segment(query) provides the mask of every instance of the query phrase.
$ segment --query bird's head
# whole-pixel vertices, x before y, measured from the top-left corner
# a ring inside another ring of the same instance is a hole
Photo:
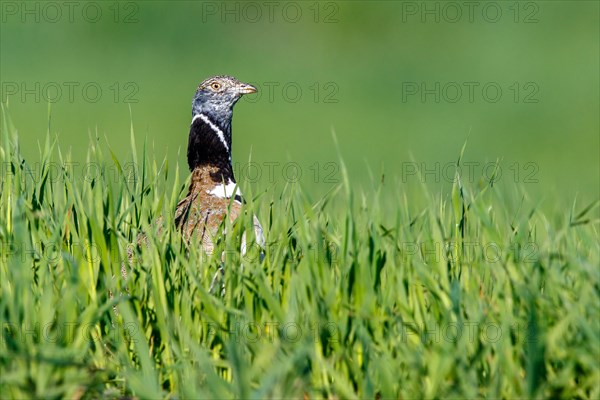
[[[230,76],[216,76],[204,80],[198,87],[194,96],[192,108],[192,114],[196,115],[201,113],[215,119],[231,118],[233,106],[243,95],[258,92],[254,86],[242,82]]]

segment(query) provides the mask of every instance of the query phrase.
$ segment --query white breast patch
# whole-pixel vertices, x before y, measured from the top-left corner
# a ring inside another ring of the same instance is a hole
[[[222,184],[217,185],[211,190],[207,192],[215,197],[228,199],[236,196],[242,196],[241,190],[237,187],[235,182],[229,181],[226,185]]]

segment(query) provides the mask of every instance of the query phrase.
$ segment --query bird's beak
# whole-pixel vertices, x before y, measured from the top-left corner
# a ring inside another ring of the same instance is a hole
[[[243,94],[247,94],[256,93],[258,90],[253,86],[248,84],[242,83],[237,88],[238,93]]]

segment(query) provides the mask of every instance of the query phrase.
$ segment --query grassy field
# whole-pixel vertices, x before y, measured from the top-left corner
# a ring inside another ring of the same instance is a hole
[[[267,242],[263,261],[256,246],[244,257],[239,253],[240,233],[251,224],[249,217],[234,227],[212,259],[193,246],[187,248],[171,225],[159,238],[152,228],[159,214],[171,221],[175,204],[186,188],[187,170],[147,154],[136,153],[135,132],[131,131],[131,158],[117,159],[106,140],[92,137],[86,150],[77,151],[96,172],[82,177],[52,166],[69,164],[70,158],[50,132],[39,148],[39,167],[33,169],[21,158],[17,130],[5,116],[2,124],[0,227],[1,252],[0,277],[0,391],[5,398],[426,398],[600,398],[600,275],[598,203],[582,204],[573,199],[572,208],[543,212],[520,185],[499,188],[491,181],[465,184],[458,175],[450,192],[434,194],[425,186],[415,193],[399,192],[392,197],[381,195],[390,181],[374,177],[371,190],[356,190],[340,160],[342,182],[323,198],[311,198],[297,184],[250,195],[245,186],[247,215],[257,212],[265,230]],[[225,266],[224,295],[208,290],[223,257]],[[149,246],[133,247],[138,232],[147,232]],[[121,264],[126,266],[127,280],[120,279]]]
[[[407,1],[53,1],[0,1],[0,398],[286,398],[600,398],[600,134],[599,103],[600,95],[600,2],[562,0],[461,2]],[[171,226],[175,204],[187,190],[186,146],[190,119],[190,102],[199,81],[216,74],[229,74],[260,89],[236,104],[233,134],[233,167],[246,199],[247,215],[258,214],[268,238],[263,261],[256,246],[245,256],[239,254],[240,234],[251,221],[239,221],[212,259],[185,245]],[[225,263],[225,293],[209,291],[214,274]],[[168,229],[157,238],[154,227],[162,215]],[[135,246],[139,232],[147,234],[149,246]]]

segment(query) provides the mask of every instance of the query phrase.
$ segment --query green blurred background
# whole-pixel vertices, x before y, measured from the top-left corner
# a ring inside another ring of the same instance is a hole
[[[513,187],[516,182],[545,203],[571,202],[576,194],[583,203],[599,198],[599,3],[595,1],[483,2],[197,2],[193,1],[91,2],[1,2],[0,54],[1,96],[19,133],[24,155],[31,164],[39,158],[37,143],[46,137],[49,101],[51,105],[51,133],[58,134],[63,151],[70,147],[75,160],[83,162],[91,134],[105,138],[122,160],[130,160],[129,129],[132,120],[139,147],[146,137],[154,155],[186,168],[185,155],[192,97],[198,82],[213,74],[229,74],[258,86],[261,92],[238,102],[234,118],[234,159],[238,180],[262,190],[294,181],[299,171],[303,187],[316,196],[334,187],[341,178],[333,130],[354,186],[368,188],[385,172],[386,191],[411,193],[421,185],[417,172],[426,172],[426,184],[447,194],[454,172],[453,164],[467,138],[465,180],[476,182],[492,173],[488,163],[500,160],[500,184]]]

